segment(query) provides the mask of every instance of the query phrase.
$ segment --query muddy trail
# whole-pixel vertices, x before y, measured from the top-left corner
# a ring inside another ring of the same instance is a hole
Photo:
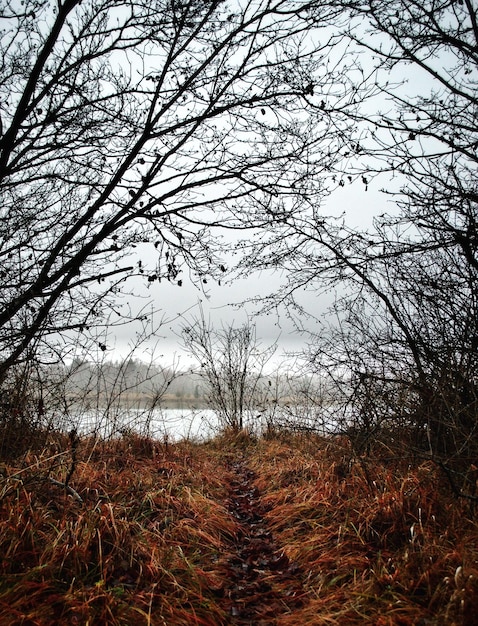
[[[291,562],[278,545],[264,518],[267,509],[255,484],[255,473],[248,468],[245,457],[241,457],[227,464],[231,477],[228,488],[227,508],[240,524],[240,530],[235,542],[225,573],[228,581],[224,600],[229,617],[229,624],[240,626],[246,625],[263,626],[276,624],[278,616],[291,613],[302,606],[306,600],[301,581],[302,573],[297,563]]]

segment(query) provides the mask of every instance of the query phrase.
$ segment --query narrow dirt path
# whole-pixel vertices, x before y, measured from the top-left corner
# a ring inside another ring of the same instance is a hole
[[[234,547],[235,552],[228,563],[229,580],[225,596],[231,625],[267,626],[275,624],[279,615],[292,612],[304,604],[305,596],[301,582],[301,573],[298,565],[290,561],[277,544],[264,518],[266,509],[258,490],[254,485],[255,474],[248,468],[245,457],[240,457],[228,464],[228,469],[232,474],[229,489],[229,494],[226,504],[230,512],[239,521],[241,529]]]

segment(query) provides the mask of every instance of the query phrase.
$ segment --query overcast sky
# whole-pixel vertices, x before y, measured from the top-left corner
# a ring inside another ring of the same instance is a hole
[[[230,284],[207,284],[205,293],[201,293],[183,273],[181,287],[166,282],[154,283],[147,288],[143,284],[138,291],[143,293],[144,298],[150,297],[153,307],[157,312],[154,323],[164,320],[156,335],[136,352],[137,358],[146,358],[155,345],[155,358],[167,363],[179,358],[182,364],[189,362],[181,347],[179,338],[181,326],[200,313],[198,306],[200,302],[206,318],[210,319],[213,326],[238,325],[249,319],[256,324],[257,336],[264,348],[278,342],[276,362],[280,362],[283,351],[300,351],[306,344],[309,337],[298,334],[284,311],[277,316],[256,316],[257,308],[249,304],[241,306],[241,302],[254,296],[267,295],[282,279],[280,273],[268,275],[261,274]],[[395,191],[399,185],[398,180],[390,181],[389,174],[370,180],[367,190],[360,181],[337,188],[324,202],[323,215],[329,216],[345,214],[345,219],[348,227],[362,229],[372,226],[373,217],[384,212],[393,212],[393,201],[379,189],[393,185]],[[108,341],[108,356],[115,358],[129,353],[130,346],[135,343],[135,325],[110,330]],[[399,67],[396,79],[406,81],[403,86],[409,94],[429,90],[433,83],[430,77],[416,66]],[[302,294],[302,302],[309,311],[320,318],[332,303],[334,294],[319,296],[311,292]],[[385,113],[390,107],[388,100],[377,98],[372,103],[374,115],[379,109]],[[147,302],[139,297],[133,305],[140,307]],[[318,329],[312,325],[308,328],[313,331]]]
[[[148,359],[154,351],[154,358],[166,365],[179,360],[180,366],[189,366],[191,363],[180,344],[180,330],[182,325],[187,324],[192,317],[198,317],[202,306],[206,319],[210,319],[213,326],[219,328],[223,325],[240,325],[248,319],[256,325],[257,337],[264,349],[277,342],[277,350],[273,363],[277,364],[283,360],[283,354],[301,350],[306,344],[308,338],[298,333],[284,311],[268,315],[257,315],[257,307],[251,304],[241,305],[244,300],[269,293],[282,279],[280,273],[266,273],[253,276],[230,284],[226,282],[220,285],[210,282],[203,293],[184,276],[181,287],[166,281],[156,282],[147,287],[143,283],[134,285],[134,289],[141,297],[130,299],[130,303],[138,309],[146,305],[148,297],[155,312],[153,326],[158,329],[151,338],[139,346],[135,353],[136,358]],[[379,189],[381,182],[376,178],[366,191],[363,185],[358,183],[340,188],[330,196],[324,207],[324,215],[339,215],[345,212],[348,225],[361,228],[371,226],[374,215],[390,208],[389,200]],[[108,337],[108,357],[112,359],[128,355],[132,346],[136,343],[137,325],[130,325],[110,330]],[[302,301],[308,310],[319,317],[324,314],[334,299],[333,293],[319,296],[311,292],[302,294]],[[309,323],[310,331],[315,327]]]

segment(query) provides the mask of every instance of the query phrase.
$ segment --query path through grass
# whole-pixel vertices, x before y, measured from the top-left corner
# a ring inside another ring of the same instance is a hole
[[[171,445],[132,435],[113,442],[81,440],[70,485],[81,497],[82,503],[49,479],[64,482],[71,468],[67,439],[59,438],[51,447],[0,466],[0,625],[106,624],[111,625],[289,625],[442,625],[474,626],[478,612],[478,527],[468,503],[455,500],[430,460],[411,466],[400,457],[355,459],[345,441],[283,435],[258,441],[245,435],[220,437],[207,444],[180,443]]]

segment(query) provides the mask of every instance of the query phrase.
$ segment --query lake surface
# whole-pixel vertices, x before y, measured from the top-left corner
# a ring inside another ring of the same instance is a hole
[[[218,434],[223,427],[216,413],[209,409],[175,408],[157,408],[150,410],[129,408],[112,410],[98,408],[94,410],[80,410],[73,412],[58,425],[61,429],[68,430],[74,427],[80,433],[86,435],[93,434],[107,438],[133,432],[147,434],[155,438],[176,441],[183,439],[206,440]],[[325,418],[316,413],[302,413],[299,409],[291,415],[290,411],[276,411],[272,424],[283,425],[301,430],[313,430],[325,433],[335,432],[338,424],[329,416]],[[256,432],[266,431],[269,416],[256,413],[244,420],[245,426]]]
[[[61,423],[56,424],[63,430],[77,429],[80,434],[87,435],[93,434],[107,438],[133,432],[149,435],[159,439],[167,438],[172,441],[183,439],[207,439],[213,436],[220,430],[220,424],[215,412],[207,409],[156,409],[149,411],[140,409],[126,408],[122,410],[117,409],[113,412],[103,409],[72,411],[68,417],[62,418]]]

